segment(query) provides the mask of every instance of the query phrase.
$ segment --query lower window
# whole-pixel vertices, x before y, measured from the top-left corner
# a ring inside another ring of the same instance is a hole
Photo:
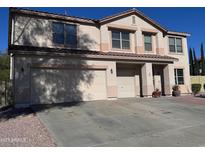
[[[184,76],[183,69],[174,69],[175,79],[175,84],[177,85],[184,84]]]

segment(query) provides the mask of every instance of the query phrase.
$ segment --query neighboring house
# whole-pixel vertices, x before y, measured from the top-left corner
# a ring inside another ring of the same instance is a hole
[[[98,20],[89,19],[28,10],[22,9],[10,8],[9,45],[9,52],[11,56],[12,67],[11,74],[14,84],[15,102],[17,106],[44,103],[55,103],[77,101],[101,100],[143,96],[147,97],[151,96],[154,89],[159,88],[164,96],[171,95],[172,91],[172,86],[176,84],[180,85],[182,94],[186,94],[190,93],[190,81],[187,46],[187,33],[170,31],[164,28],[154,21],[135,9],[130,10]]]

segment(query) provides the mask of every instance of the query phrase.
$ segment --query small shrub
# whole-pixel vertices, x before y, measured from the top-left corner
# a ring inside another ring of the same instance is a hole
[[[0,81],[0,106],[4,106],[13,105],[14,101],[13,103],[13,96],[14,98],[13,94],[13,90],[12,83],[11,81]]]
[[[159,91],[158,87],[157,90],[156,88],[154,92],[153,90],[152,97],[156,98],[161,96],[161,91]]]
[[[193,84],[191,85],[192,91],[194,94],[194,95],[198,93],[199,91],[200,93],[201,85],[202,84]]]
[[[205,89],[205,82],[203,85],[204,91]]]
[[[172,88],[173,92],[172,90],[172,96],[175,96],[176,97],[181,95],[181,93],[180,89],[178,85],[174,85]]]
[[[178,85],[174,85],[172,88],[173,91],[179,91],[179,86]]]

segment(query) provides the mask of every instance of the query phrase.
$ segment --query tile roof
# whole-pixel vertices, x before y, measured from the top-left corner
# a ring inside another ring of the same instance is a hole
[[[50,19],[64,20],[76,22],[88,23],[92,24],[96,24],[100,21],[93,19],[85,18],[73,16],[65,15],[61,14],[51,13],[40,11],[25,9],[14,8],[10,8],[10,12],[13,13],[24,14],[34,16],[38,16]]]
[[[153,54],[139,54],[131,53],[111,52],[94,51],[90,50],[71,49],[63,48],[53,48],[41,47],[23,46],[16,45],[12,45],[10,46],[9,47],[9,53],[18,54],[18,53],[26,55],[32,54],[47,55],[61,55],[70,56],[74,55],[76,56],[87,57],[92,56],[92,58],[99,58],[99,57],[107,59],[108,57],[113,59],[117,59],[136,60],[141,60],[160,61],[169,61],[171,62],[176,61],[179,59],[170,56]],[[33,51],[31,52],[28,51]]]
[[[64,20],[76,22],[92,24],[99,26],[104,23],[112,20],[123,16],[126,15],[135,14],[142,18],[144,20],[151,24],[157,28],[163,31],[164,33],[172,35],[189,36],[191,35],[185,32],[180,32],[170,31],[163,27],[158,23],[147,16],[145,15],[141,12],[136,9],[132,9],[109,16],[106,17],[98,20],[94,19],[84,18],[73,16],[58,14],[45,12],[41,11],[37,11],[25,9],[14,8],[10,8],[10,12],[13,13],[17,13],[30,15],[35,16],[42,16],[40,17],[55,19]]]

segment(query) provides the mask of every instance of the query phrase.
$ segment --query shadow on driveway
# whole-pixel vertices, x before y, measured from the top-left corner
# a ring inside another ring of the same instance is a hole
[[[65,103],[51,104],[47,104],[33,105],[29,107],[25,108],[15,108],[15,107],[11,105],[12,106],[7,106],[0,108],[0,122],[19,117],[20,116],[26,116],[30,114],[35,114],[39,112],[43,112],[42,111],[54,108],[58,109],[62,109],[66,107],[79,106],[85,102],[63,102]]]

